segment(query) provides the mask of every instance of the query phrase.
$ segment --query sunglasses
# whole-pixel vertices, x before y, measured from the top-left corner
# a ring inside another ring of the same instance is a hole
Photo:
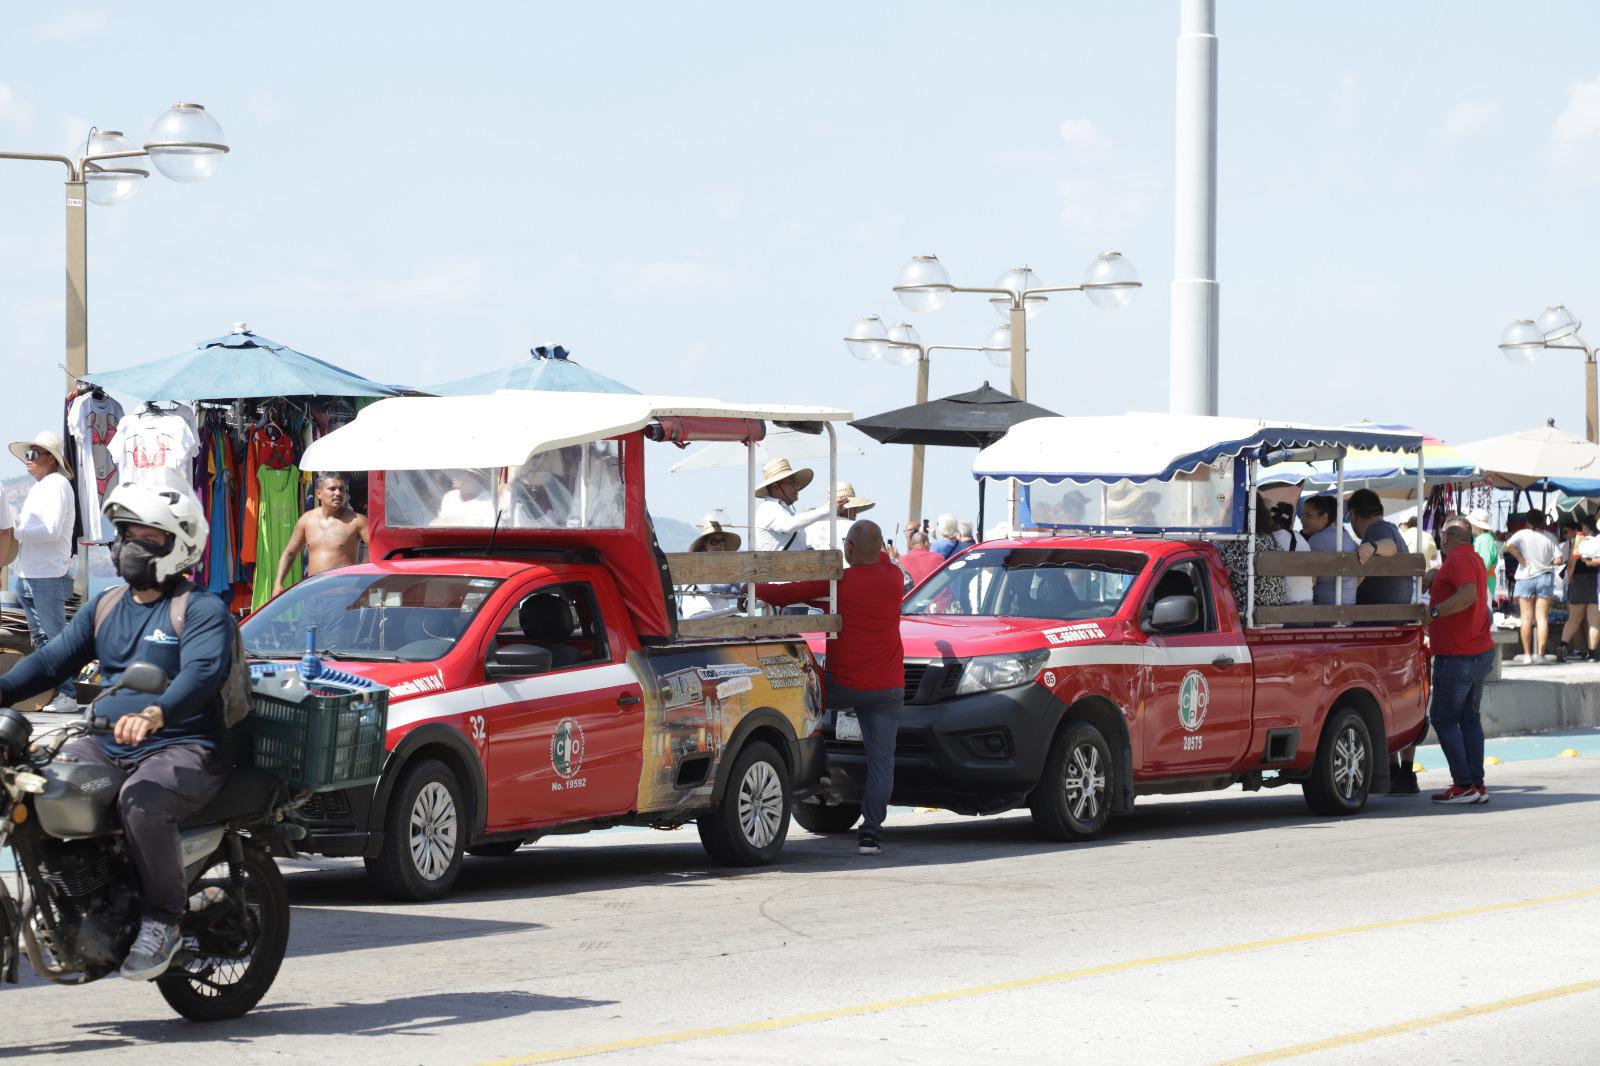
[[[721,536],[715,536],[711,537],[708,537],[705,543],[708,545],[725,546],[727,542],[726,538]]]
[[[51,455],[42,449],[30,448],[25,451],[24,456],[27,461],[36,461]]]

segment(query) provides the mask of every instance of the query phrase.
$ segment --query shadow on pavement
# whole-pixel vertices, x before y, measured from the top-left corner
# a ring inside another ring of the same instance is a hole
[[[1253,794],[1230,791],[1183,798],[1142,797],[1132,814],[1115,817],[1106,836],[1089,842],[1057,843],[1041,839],[1026,811],[930,823],[890,816],[883,855],[868,860],[856,855],[854,833],[816,837],[793,826],[782,856],[774,866],[760,870],[712,867],[691,827],[659,834],[633,833],[640,843],[571,847],[552,837],[503,858],[468,858],[448,902],[465,903],[562,895],[578,891],[622,889],[640,885],[697,888],[720,879],[756,875],[792,875],[970,864],[1069,849],[1091,851],[1165,839],[1229,836],[1272,828],[1328,828],[1344,820],[1314,815],[1307,808],[1297,786]],[[1429,790],[1412,797],[1374,796],[1357,819],[1494,817],[1507,812],[1580,803],[1600,803],[1600,795],[1551,791],[1543,786],[1493,785],[1489,805],[1462,808],[1433,805]],[[361,905],[386,903],[367,884],[360,861],[329,861],[312,870],[293,871],[286,879],[297,914],[310,914],[320,905]]]
[[[400,998],[378,1003],[341,1003],[315,1006],[293,1003],[267,1003],[239,1020],[213,1025],[197,1025],[178,1018],[156,1021],[78,1023],[82,1037],[0,1049],[0,1059],[40,1055],[63,1055],[147,1046],[153,1049],[166,1044],[242,1043],[274,1035],[425,1035],[442,1028],[547,1012],[577,1010],[613,1005],[616,1001],[547,996],[517,991],[470,993],[442,993]]]
[[[456,917],[437,910],[426,914],[386,913],[380,923],[373,924],[368,913],[329,908],[296,906],[292,919],[288,958],[296,958],[394,946],[412,947],[417,945],[474,939],[546,928],[538,923]]]

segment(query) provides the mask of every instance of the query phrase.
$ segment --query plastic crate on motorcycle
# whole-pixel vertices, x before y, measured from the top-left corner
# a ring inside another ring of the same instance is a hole
[[[378,781],[386,756],[388,689],[353,675],[329,671],[308,682],[290,667],[252,665],[251,711],[237,727],[246,739],[241,763],[286,778],[293,788],[319,792]]]

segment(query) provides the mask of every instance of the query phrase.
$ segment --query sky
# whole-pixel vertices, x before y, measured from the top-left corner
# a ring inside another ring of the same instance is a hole
[[[840,340],[857,313],[911,320],[927,343],[979,344],[999,320],[982,297],[957,295],[938,313],[906,312],[890,288],[910,255],[937,253],[958,285],[989,286],[1009,267],[1030,264],[1047,284],[1074,284],[1098,251],[1122,251],[1146,282],[1130,308],[1108,313],[1075,296],[1055,299],[1030,325],[1029,400],[1066,415],[1166,408],[1172,240],[1175,1],[1014,3],[993,11],[959,3],[390,4],[12,3],[0,7],[0,148],[74,152],[92,125],[125,130],[135,142],[173,101],[201,101],[221,123],[233,150],[211,181],[185,186],[154,176],[131,202],[89,211],[90,370],[109,370],[176,353],[243,320],[259,333],[369,376],[420,387],[519,361],[534,344],[562,343],[582,364],[649,392],[838,406],[866,416],[913,402],[913,370],[855,360]],[[1328,423],[1402,422],[1457,443],[1545,423],[1583,433],[1582,356],[1551,351],[1529,367],[1507,363],[1494,343],[1506,323],[1557,302],[1600,317],[1600,261],[1586,244],[1600,179],[1600,58],[1560,43],[1596,40],[1600,9],[1591,3],[1219,1],[1221,413]],[[62,395],[64,234],[60,166],[0,160],[0,433],[29,438]],[[743,471],[668,474],[673,448],[650,454],[652,510],[689,521],[715,506],[743,512]],[[911,452],[846,430],[842,472],[892,526],[904,516]],[[930,450],[925,513],[973,514],[972,451]],[[933,353],[934,397],[1005,382],[1008,373],[970,352]]]

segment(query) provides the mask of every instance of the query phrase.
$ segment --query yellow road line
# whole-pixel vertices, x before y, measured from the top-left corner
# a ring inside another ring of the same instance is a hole
[[[1251,1066],[1279,1061],[1433,1027],[1531,1004],[1583,993],[1600,990],[1600,979],[1551,988],[1519,996],[1311,1042],[1228,1060],[1219,1066]]]
[[[594,1044],[576,1046],[494,1060],[482,1066],[526,1066],[723,1037],[752,1034],[882,1012],[932,1005],[1004,992],[1017,991],[1171,964],[1333,939],[1346,936],[1600,897],[1600,886],[1549,896],[1496,903],[1454,910],[1166,954],[918,995],[805,1012],[731,1025],[667,1032]]]

